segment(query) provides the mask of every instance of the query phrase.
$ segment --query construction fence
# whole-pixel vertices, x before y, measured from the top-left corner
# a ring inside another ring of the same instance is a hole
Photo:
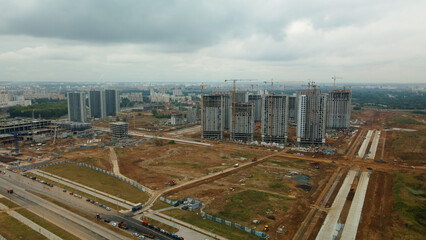
[[[187,208],[192,211],[201,206],[200,210],[201,216],[209,220],[213,221],[242,230],[264,239],[268,238],[268,236],[266,233],[257,231],[253,229],[247,227],[227,220],[222,219],[206,213],[203,211],[205,207],[205,205],[201,202],[188,198],[184,198],[181,200],[177,200],[173,201],[165,198],[160,196],[160,200],[167,203],[171,205],[176,205],[174,204],[182,202],[187,201],[192,204],[196,204],[194,209],[191,209],[191,207]]]
[[[31,167],[27,167],[25,168],[21,167],[22,172],[23,171],[26,171],[34,169],[36,169],[49,166],[56,165],[64,163],[69,163],[74,164],[80,166],[88,167],[89,168],[106,174],[116,178],[131,185],[136,188],[144,192],[146,192],[146,191],[145,187],[133,181],[105,170],[85,163],[79,163],[71,161],[65,160],[57,162]]]

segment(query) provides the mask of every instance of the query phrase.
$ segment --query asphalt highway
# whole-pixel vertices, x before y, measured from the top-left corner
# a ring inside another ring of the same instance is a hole
[[[104,219],[109,219],[113,222],[124,222],[128,228],[127,232],[140,234],[145,233],[155,236],[155,239],[166,240],[172,240],[173,238],[146,226],[143,226],[140,221],[133,218],[133,214],[125,215],[114,210],[108,211],[85,201],[85,199],[81,199],[71,196],[67,193],[63,193],[61,188],[55,187],[49,187],[43,184],[20,175],[20,174],[7,171],[6,175],[0,174],[0,193],[20,205],[32,210],[40,216],[43,217],[68,230],[77,236],[83,239],[124,239],[125,237],[114,232],[90,221],[74,213],[68,211],[25,190],[30,190],[37,193],[43,194],[51,198],[61,202],[69,206],[94,217],[98,214]],[[13,194],[7,194],[7,188],[15,189]]]

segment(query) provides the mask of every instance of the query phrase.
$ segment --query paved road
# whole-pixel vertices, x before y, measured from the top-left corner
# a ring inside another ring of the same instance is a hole
[[[364,205],[365,197],[367,190],[370,174],[369,172],[363,172],[359,182],[353,199],[351,205],[345,224],[341,237],[341,239],[355,240],[362,211],[363,205]]]
[[[34,206],[41,208],[38,215],[42,217],[45,212],[54,211],[60,217],[65,218],[65,222],[64,226],[68,229],[68,225],[73,225],[70,222],[70,215],[75,225],[75,231],[86,231],[86,237],[82,237],[82,239],[127,239],[119,234],[117,238],[111,237],[118,234],[112,231],[113,236],[108,235],[111,231],[100,226],[80,216],[66,210],[50,202],[40,198],[24,190],[28,189],[38,193],[40,193],[70,206],[93,217],[98,213],[104,218],[108,218],[116,222],[124,221],[129,228],[128,232],[148,233],[157,237],[155,239],[168,240],[173,239],[169,237],[145,226],[141,225],[141,221],[133,219],[133,214],[128,215],[124,215],[115,211],[109,211],[86,202],[85,200],[73,197],[68,194],[62,192],[60,188],[55,187],[51,188],[30,179],[14,173],[8,172],[7,175],[0,174],[0,192],[6,192],[6,188],[12,187],[14,190],[19,189],[16,193],[9,195],[11,199],[21,206],[26,206],[31,207],[29,210],[34,208]],[[103,235],[99,233],[93,237],[94,231],[98,231],[98,229],[106,229],[102,231]],[[56,223],[58,221],[51,221]],[[77,217],[79,219],[73,219]]]
[[[175,138],[165,137],[150,135],[145,134],[140,132],[134,131],[129,131],[127,135],[136,136],[148,138],[154,138],[166,140],[172,140],[178,143],[182,143],[199,145],[206,146],[213,146],[213,145],[206,143],[188,140],[181,139]],[[99,130],[106,132],[110,132],[110,129],[101,127],[93,127],[94,129]]]
[[[166,215],[157,215],[157,213],[149,213],[144,215],[145,216],[173,227],[177,228],[179,230],[176,234],[187,239],[207,239],[212,240],[216,238],[211,237],[209,236],[214,234],[209,233],[207,231],[197,228],[200,231],[195,231],[193,226],[189,224],[185,223],[173,218]],[[207,233],[203,235],[203,232],[207,232]]]
[[[18,213],[12,210],[8,211],[8,214],[35,231],[38,232],[50,240],[60,240],[63,239],[59,237],[53,233],[49,231],[43,227],[35,223],[29,219]],[[8,207],[0,203],[0,209],[2,210],[6,210],[9,208]]]
[[[48,220],[69,231],[72,230],[72,233],[83,239],[126,239],[126,238],[101,226],[96,225],[87,219],[67,210],[26,191],[25,189],[28,189],[37,191],[38,189],[30,185],[26,186],[21,183],[16,183],[13,178],[10,178],[6,175],[1,175],[0,180],[0,192],[6,192],[6,188],[13,188],[15,193],[7,195],[8,198],[20,205],[33,211],[38,215]]]
[[[350,190],[351,184],[353,183],[356,173],[354,170],[350,170],[347,175],[332,205],[316,238],[316,240],[333,239],[337,234],[336,229],[339,217],[346,201],[346,199]]]

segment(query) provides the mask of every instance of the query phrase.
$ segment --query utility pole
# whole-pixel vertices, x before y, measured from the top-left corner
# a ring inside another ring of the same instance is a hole
[[[209,86],[202,83],[201,86],[201,138],[203,139],[204,135],[203,137],[204,124],[203,119],[204,119],[203,115],[204,109],[204,96],[203,91],[204,93],[204,87],[205,87]]]

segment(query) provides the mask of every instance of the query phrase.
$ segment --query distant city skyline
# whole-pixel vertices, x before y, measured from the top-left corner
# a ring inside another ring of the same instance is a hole
[[[302,2],[290,1],[171,1],[164,2],[139,0],[122,2],[88,1],[35,0],[11,1],[0,0],[2,11],[0,19],[0,82],[116,82],[168,83],[209,82],[220,82],[224,79],[245,78],[265,80],[273,78],[279,81],[308,81],[331,83],[331,75],[344,77],[336,83],[350,84],[355,83],[425,83],[426,49],[426,2],[418,0],[400,1],[306,1]]]

